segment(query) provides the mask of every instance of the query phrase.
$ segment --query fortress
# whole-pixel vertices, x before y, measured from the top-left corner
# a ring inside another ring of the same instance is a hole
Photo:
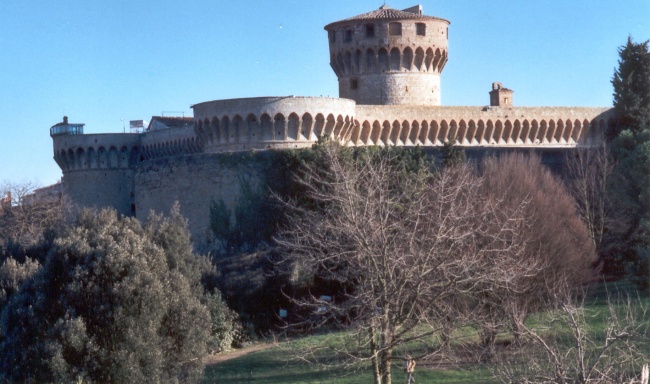
[[[449,141],[466,148],[566,148],[596,144],[613,117],[611,108],[559,107],[516,107],[513,100],[513,92],[496,82],[492,84],[487,105],[471,107],[441,106],[440,76],[448,60],[448,20],[423,14],[420,5],[400,11],[384,6],[377,10],[325,25],[328,35],[331,66],[339,81],[339,98],[285,96],[219,100],[193,104],[193,118],[153,117],[146,131],[139,133],[83,134],[83,124],[70,124],[67,119],[51,127],[55,160],[62,170],[64,192],[79,206],[113,207],[123,214],[145,219],[149,211],[168,212],[174,201],[179,201],[196,243],[203,244],[209,241],[209,222],[210,202],[222,200],[231,208],[239,195],[242,178],[254,180],[260,168],[243,162],[227,161],[228,155],[235,152],[310,148],[322,135],[349,147],[370,145],[438,147]]]

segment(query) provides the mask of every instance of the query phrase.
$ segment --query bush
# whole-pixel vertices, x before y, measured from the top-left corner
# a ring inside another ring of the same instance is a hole
[[[170,220],[154,215],[144,229],[136,219],[120,217],[113,210],[104,210],[96,214],[86,211],[81,214],[75,226],[55,242],[43,266],[10,300],[3,310],[0,319],[0,381],[59,382],[85,381],[102,382],[196,382],[201,378],[204,358],[211,342],[211,312],[229,310],[213,296],[206,296],[202,283],[214,270],[210,263],[193,255],[185,221],[175,209]]]
[[[0,265],[0,311],[11,296],[18,291],[24,281],[28,279],[37,272],[40,266],[37,261],[27,258],[24,263],[20,263],[10,256]]]

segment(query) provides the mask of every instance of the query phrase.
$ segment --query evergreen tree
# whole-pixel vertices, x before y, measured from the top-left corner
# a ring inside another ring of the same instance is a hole
[[[629,36],[627,44],[619,48],[619,66],[614,75],[612,82],[614,89],[614,107],[617,114],[618,122],[615,134],[625,129],[630,129],[635,133],[648,128],[650,121],[650,54],[648,48],[649,40],[642,43],[634,43]]]
[[[649,42],[635,43],[629,37],[627,44],[619,49],[620,58],[619,65],[612,80],[614,88],[614,103],[618,123],[612,137],[611,152],[617,164],[610,188],[610,195],[614,204],[625,220],[621,238],[613,243],[611,252],[619,254],[634,278],[639,282],[641,287],[647,290],[650,286],[650,191],[648,187],[650,183],[650,53],[648,49]]]
[[[203,367],[202,361],[208,350],[215,324],[211,322],[211,315],[218,315],[218,301],[222,310],[227,312],[218,295],[206,294],[201,281],[213,271],[210,264],[193,254],[185,221],[175,209],[170,220],[154,215],[144,229],[134,218],[119,217],[112,209],[96,213],[82,212],[76,225],[54,243],[42,268],[11,297],[0,317],[0,382],[195,382],[201,379]]]
[[[466,156],[463,148],[458,146],[454,140],[452,141],[445,142],[441,148],[441,163],[443,167],[449,167],[465,163],[466,161]]]

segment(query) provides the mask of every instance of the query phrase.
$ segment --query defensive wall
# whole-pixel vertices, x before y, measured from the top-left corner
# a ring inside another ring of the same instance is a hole
[[[376,106],[358,105],[356,112],[358,122],[350,135],[342,138],[351,145],[439,146],[446,142],[454,142],[461,146],[470,147],[476,146],[535,147],[590,145],[598,143],[603,132],[614,116],[610,108],[575,107],[445,107],[399,106]]]
[[[78,205],[84,207],[113,207],[123,214],[145,219],[150,210],[167,213],[176,200],[181,203],[182,213],[188,218],[191,232],[198,247],[208,244],[210,237],[210,202],[223,201],[231,210],[241,195],[241,185],[256,185],[268,169],[263,154],[275,150],[309,148],[322,136],[349,146],[420,146],[434,156],[437,148],[451,141],[467,149],[468,156],[478,158],[494,153],[511,150],[536,151],[557,167],[565,148],[596,145],[614,117],[612,109],[583,107],[518,107],[513,104],[513,91],[503,87],[501,83],[493,83],[488,106],[449,107],[440,105],[440,76],[448,60],[448,20],[423,14],[421,5],[398,11],[384,5],[380,9],[329,24],[325,28],[328,34],[331,66],[339,81],[339,98],[283,96],[217,100],[194,104],[192,118],[154,117],[156,124],[143,133],[83,135],[83,124],[69,124],[67,118],[50,128],[55,161],[63,170],[63,190]],[[246,158],[247,151],[257,155]]]
[[[183,214],[189,219],[190,230],[199,248],[210,242],[210,202],[222,201],[232,209],[237,201],[242,183],[257,184],[264,169],[259,162],[241,161],[239,157],[229,157],[229,153],[311,147],[322,134],[349,146],[421,146],[430,152],[454,139],[459,146],[468,148],[468,157],[481,157],[499,150],[518,149],[538,150],[551,163],[561,162],[561,153],[549,150],[596,144],[612,117],[612,111],[606,108],[552,107],[466,107],[362,106],[345,99],[293,97],[289,96],[210,101],[193,106],[195,113],[193,127],[161,129],[137,134],[83,134],[54,136],[54,158],[63,171],[63,184],[65,192],[77,205],[87,207],[113,207],[123,214],[145,219],[151,210],[168,213],[175,201],[180,202]]]
[[[287,97],[268,97],[222,100],[212,101],[193,105],[196,135],[204,145],[204,151],[208,153],[269,149],[281,149],[310,147],[320,136],[341,137],[348,134],[354,124],[355,102],[347,99],[334,98],[285,96]]]
[[[134,196],[134,174],[136,166],[140,163],[140,136],[130,134],[74,134],[74,135],[53,136],[54,154],[54,159],[63,172],[63,185],[65,194],[78,205],[85,207],[113,207],[119,212],[126,215],[135,215]]]

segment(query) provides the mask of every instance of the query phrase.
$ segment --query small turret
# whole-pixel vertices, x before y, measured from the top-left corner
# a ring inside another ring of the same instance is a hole
[[[83,128],[85,124],[69,124],[67,116],[63,116],[63,121],[54,125],[50,128],[50,136],[54,137],[55,136],[68,135],[79,134],[83,134]]]
[[[500,107],[513,106],[513,91],[510,89],[504,88],[500,82],[493,82],[492,85],[492,90],[489,92],[490,96],[490,106],[496,107]]]

